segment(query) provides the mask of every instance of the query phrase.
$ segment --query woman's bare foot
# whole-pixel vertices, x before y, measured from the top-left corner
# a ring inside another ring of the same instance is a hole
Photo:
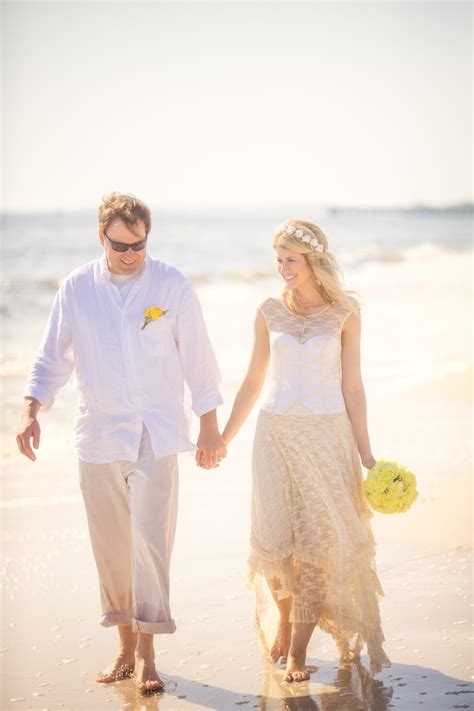
[[[310,675],[306,669],[304,656],[297,656],[291,652],[288,656],[287,666],[286,667],[284,681],[291,682],[301,682],[309,679]]]
[[[284,662],[286,662],[290,646],[291,638],[292,626],[290,622],[280,619],[278,630],[276,637],[270,652],[273,663],[277,663],[280,659]]]
[[[102,683],[110,683],[128,678],[133,674],[134,668],[134,652],[119,652],[115,660],[107,667],[97,674],[96,681]]]
[[[134,677],[136,685],[141,695],[149,695],[164,691],[164,684],[157,673],[154,660],[154,655],[144,655],[137,650],[135,653],[135,670]]]

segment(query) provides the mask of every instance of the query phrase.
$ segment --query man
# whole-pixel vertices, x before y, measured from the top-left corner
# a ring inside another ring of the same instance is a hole
[[[99,574],[102,609],[101,625],[118,625],[119,651],[115,660],[97,676],[97,681],[106,683],[134,675],[141,693],[148,694],[164,689],[154,664],[153,635],[176,631],[169,604],[169,566],[176,525],[178,474],[176,453],[196,449],[190,440],[183,405],[184,380],[190,388],[193,410],[201,421],[195,461],[206,469],[216,466],[227,453],[217,427],[216,408],[222,401],[218,388],[220,375],[194,289],[178,270],[146,254],[151,222],[149,207],[133,196],[114,193],[104,199],[99,209],[99,237],[104,249],[102,258],[80,267],[68,275],[58,291],[40,348],[32,365],[24,393],[25,405],[17,437],[18,449],[33,462],[40,442],[39,410],[51,407],[57,392],[75,370],[80,396],[75,420],[76,448],[79,458],[80,484],[85,504],[92,546]]]

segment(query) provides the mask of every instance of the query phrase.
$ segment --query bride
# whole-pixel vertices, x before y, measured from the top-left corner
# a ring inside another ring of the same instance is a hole
[[[276,229],[273,244],[284,289],[281,298],[267,298],[258,308],[255,321],[255,340],[248,372],[238,392],[222,437],[228,445],[243,425],[259,395],[270,366],[265,402],[258,416],[253,451],[252,515],[250,577],[257,594],[256,620],[261,639],[274,662],[283,658],[286,664],[285,681],[299,682],[310,678],[305,666],[308,643],[316,626],[333,635],[344,663],[357,658],[366,643],[372,674],[391,664],[382,649],[383,638],[378,603],[383,594],[374,563],[374,541],[369,520],[372,514],[362,494],[361,464],[370,469],[376,462],[371,449],[367,425],[366,402],[360,369],[360,310],[354,297],[342,287],[339,267],[323,232],[312,222],[291,220]]]

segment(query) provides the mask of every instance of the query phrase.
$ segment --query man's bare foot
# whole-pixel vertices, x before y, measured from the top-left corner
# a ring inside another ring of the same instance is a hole
[[[141,695],[149,695],[164,691],[164,684],[157,673],[153,655],[147,656],[146,657],[135,651],[135,671],[134,675],[135,683]]]
[[[134,670],[134,656],[133,652],[119,652],[119,653],[115,660],[103,670],[97,674],[96,681],[102,683],[110,683],[124,679],[129,678],[132,674]]]
[[[304,656],[300,657],[291,653],[288,656],[287,666],[286,667],[284,681],[291,682],[301,682],[309,679],[310,675],[306,669]]]
[[[292,627],[291,623],[287,621],[283,621],[280,619],[278,630],[276,637],[270,652],[271,657],[273,662],[276,663],[281,659],[286,662],[290,646]]]

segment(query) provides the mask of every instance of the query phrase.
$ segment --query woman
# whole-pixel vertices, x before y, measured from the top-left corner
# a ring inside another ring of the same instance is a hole
[[[384,641],[377,600],[383,595],[374,564],[374,541],[369,522],[371,514],[363,495],[360,461],[368,469],[376,463],[368,436],[365,395],[360,372],[360,316],[357,301],[342,288],[336,258],[329,252],[327,238],[314,223],[294,219],[277,228],[273,245],[285,286],[281,299],[269,298],[260,305],[255,319],[255,342],[248,372],[238,393],[223,435],[226,445],[234,438],[249,414],[263,386],[269,362],[271,366],[266,399],[259,415],[254,439],[250,576],[257,593],[257,627],[273,661],[286,658],[285,680],[298,682],[310,678],[305,666],[307,647],[316,624],[335,638],[343,661],[357,659],[366,642],[373,674],[390,665],[381,645]],[[278,611],[278,627],[269,641],[265,617],[270,610]],[[269,591],[275,602],[268,605]]]

